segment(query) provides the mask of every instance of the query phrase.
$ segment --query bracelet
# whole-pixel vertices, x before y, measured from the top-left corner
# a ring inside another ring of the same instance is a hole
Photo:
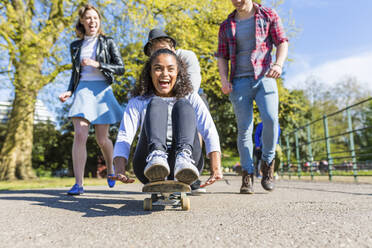
[[[279,64],[278,63],[274,63],[273,66],[276,65],[280,67],[281,68],[283,67]]]

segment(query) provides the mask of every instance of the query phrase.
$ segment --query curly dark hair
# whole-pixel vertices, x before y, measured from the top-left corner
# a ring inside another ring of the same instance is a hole
[[[140,96],[148,97],[155,94],[155,88],[152,81],[151,74],[151,66],[157,57],[162,54],[168,54],[175,57],[177,62],[177,77],[176,82],[171,92],[173,97],[180,98],[184,97],[193,91],[192,85],[190,81],[189,77],[186,71],[184,64],[180,58],[172,51],[168,49],[159,49],[150,56],[149,60],[145,64],[140,75],[139,80],[137,80],[135,87],[131,94],[133,97]]]

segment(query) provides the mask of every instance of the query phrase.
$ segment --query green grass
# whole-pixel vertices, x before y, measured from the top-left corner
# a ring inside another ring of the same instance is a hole
[[[221,162],[222,169],[227,168],[232,168],[235,164],[240,163],[240,159],[238,155],[236,153],[229,151],[224,151],[222,155]],[[202,175],[206,176],[210,175],[210,173],[209,169],[204,168],[203,172],[202,170]],[[209,168],[209,165],[206,167]],[[210,161],[206,162],[209,163],[209,162]]]
[[[224,168],[232,168],[236,163],[240,162],[240,158],[239,157],[236,153],[230,152],[224,152],[222,157],[222,161],[221,161],[223,169]]]
[[[37,179],[25,180],[0,181],[0,190],[16,190],[35,189],[48,188],[71,187],[75,183],[75,179],[71,177],[66,178],[48,177],[42,177]],[[106,179],[88,178],[84,178],[84,186],[94,186],[107,185]]]

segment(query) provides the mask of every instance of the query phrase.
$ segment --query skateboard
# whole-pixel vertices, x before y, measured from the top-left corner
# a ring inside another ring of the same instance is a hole
[[[180,207],[185,211],[190,210],[190,200],[185,193],[192,191],[189,185],[177,181],[169,180],[167,181],[159,181],[146,184],[143,187],[142,192],[151,193],[151,198],[145,198],[143,206],[145,211],[151,211],[153,206],[157,205],[161,206],[165,206]]]

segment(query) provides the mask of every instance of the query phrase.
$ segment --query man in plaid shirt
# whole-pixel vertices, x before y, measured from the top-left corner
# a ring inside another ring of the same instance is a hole
[[[217,56],[222,86],[221,90],[225,94],[229,94],[229,98],[233,105],[238,127],[238,148],[243,171],[242,184],[240,192],[250,194],[254,193],[253,188],[253,176],[254,170],[252,157],[253,103],[254,99],[258,107],[263,124],[262,142],[263,146],[262,153],[262,178],[261,183],[264,189],[270,191],[274,190],[274,167],[275,147],[278,136],[278,91],[275,79],[281,76],[283,65],[287,56],[288,48],[288,43],[281,20],[275,11],[271,9],[252,2],[252,0],[231,0],[235,8],[236,8],[220,26]],[[277,48],[275,63],[272,63],[271,52],[274,44]],[[230,69],[228,63],[230,59]]]

